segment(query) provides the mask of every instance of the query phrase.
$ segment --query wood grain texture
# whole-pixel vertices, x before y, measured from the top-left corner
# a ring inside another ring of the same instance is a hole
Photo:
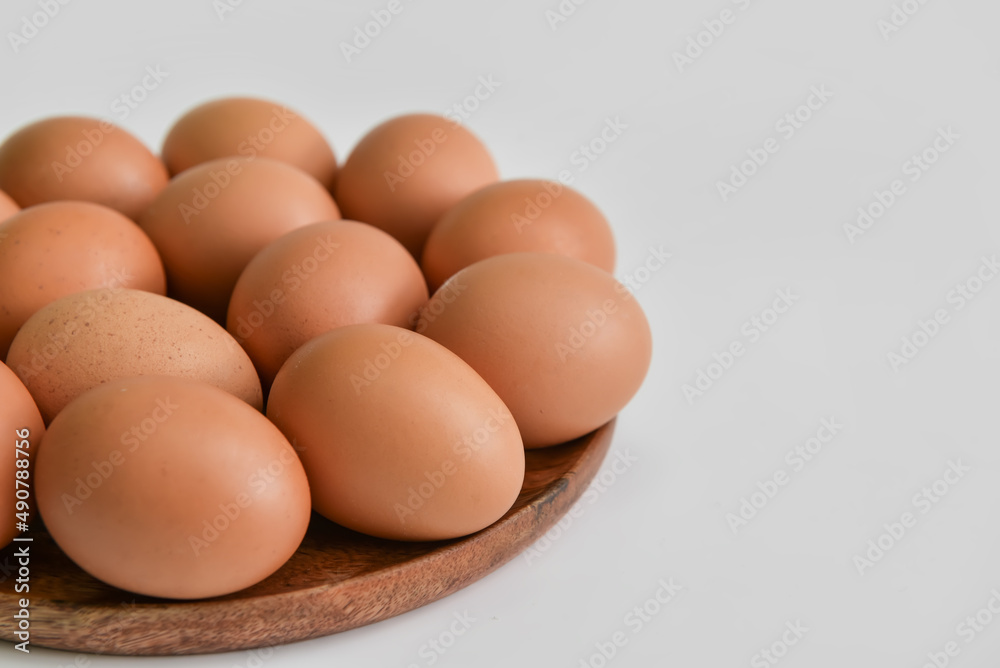
[[[255,586],[227,596],[205,600],[178,602],[133,595],[99,582],[74,565],[57,547],[35,518],[30,546],[31,645],[58,649],[118,655],[169,655],[206,653],[267,647],[332,634],[386,619],[440,599],[480,579],[528,548],[559,520],[581,496],[608,452],[614,428],[614,421],[574,442],[528,452],[524,486],[514,506],[500,521],[471,536],[448,541],[405,543],[373,538],[340,527],[314,514],[303,545],[279,571]],[[12,615],[22,594],[14,594],[14,575],[0,584],[0,638],[15,641]],[[15,564],[13,544],[0,552],[0,565]]]

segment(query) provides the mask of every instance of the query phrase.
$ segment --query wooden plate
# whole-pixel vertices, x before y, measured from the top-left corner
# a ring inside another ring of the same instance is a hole
[[[344,529],[314,514],[303,544],[287,564],[265,581],[234,594],[207,600],[179,602],[133,595],[99,582],[78,568],[61,552],[36,519],[30,534],[34,542],[14,544],[0,552],[0,565],[11,569],[15,546],[30,545],[30,594],[15,594],[13,574],[0,585],[0,638],[15,642],[13,613],[20,597],[30,597],[31,645],[83,652],[126,655],[169,655],[207,653],[267,647],[332,634],[386,619],[445,597],[485,576],[530,546],[558,521],[583,494],[608,451],[614,427],[614,420],[592,433],[568,444],[528,452],[525,482],[517,502],[503,518],[483,531],[460,539],[436,542],[404,543],[373,538]]]

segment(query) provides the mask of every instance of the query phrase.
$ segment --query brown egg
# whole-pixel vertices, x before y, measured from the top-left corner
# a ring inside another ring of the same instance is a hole
[[[459,355],[488,382],[510,409],[520,429],[526,448],[554,445],[582,436],[611,419],[638,391],[650,363],[652,342],[648,323],[634,296],[608,273],[578,259],[546,253],[512,253],[489,258],[465,268],[448,280],[423,309],[415,329]]]
[[[515,422],[501,400],[469,366],[442,346],[409,331],[386,324],[344,326],[310,341],[292,355],[279,372],[272,387],[267,414],[297,449],[309,479],[314,509],[339,524],[371,535],[400,540],[437,540],[465,535],[487,527],[505,514],[516,499],[523,483],[525,456]]]
[[[492,184],[469,195],[448,211],[433,228],[423,251],[422,266],[432,291],[459,270],[487,257],[514,252],[549,252],[578,258],[611,273],[615,265],[615,243],[609,223],[597,207],[580,193],[558,182],[539,180],[516,180]]]
[[[396,117],[374,128],[356,146],[341,169],[335,188],[335,197],[345,217],[375,225],[398,239],[417,258],[432,227],[443,214],[468,194],[498,179],[497,169],[487,149],[469,130],[440,116],[425,114],[415,114]]]
[[[127,287],[164,295],[166,288],[163,266],[152,242],[132,221],[113,209],[87,202],[60,201],[32,206],[0,223],[0,357],[6,357],[10,343],[19,328],[34,312],[57,298],[79,291],[104,287],[108,288]]]
[[[263,415],[218,388],[194,381],[158,376],[117,379],[79,396],[50,424],[37,460],[37,495],[40,512],[53,539],[78,566],[103,582],[137,594],[176,599],[196,599],[230,594],[259,582],[280,568],[302,543],[310,518],[308,481],[291,445]]]
[[[15,214],[21,210],[15,201],[8,195],[2,191],[0,191],[0,222]]]
[[[328,189],[332,187],[337,169],[337,162],[330,145],[314,125],[294,111],[269,100],[241,97],[230,97],[211,101],[195,107],[182,116],[169,131],[163,146],[163,159],[173,176],[189,168],[215,159],[234,156],[264,157],[288,163],[297,167],[315,178]]]
[[[218,322],[224,322],[229,299],[240,273],[257,252],[288,231],[316,222],[340,218],[340,213],[332,197],[315,179],[295,167],[268,158],[224,158],[196,166],[175,177],[138,221],[159,251],[166,269],[169,295],[209,315]]]
[[[33,481],[33,465],[37,458],[38,447],[44,433],[44,425],[40,414],[28,391],[14,373],[0,362],[0,431],[4,439],[4,446],[0,454],[0,533],[0,550],[20,533],[17,526],[21,521],[30,526],[31,515],[35,509],[34,495],[29,487]]]
[[[405,248],[385,232],[366,224],[350,221],[329,221],[303,227],[287,233],[257,254],[240,276],[229,304],[227,328],[248,353],[267,388],[284,361],[300,346],[318,335],[340,326],[365,323],[382,323],[408,327],[411,315],[428,300],[428,291],[419,267]]]
[[[46,422],[50,422],[69,402],[90,388],[119,378],[142,375],[171,375],[203,381],[227,391],[258,409],[262,409],[262,395],[259,379],[248,356],[225,330],[202,313],[170,298],[138,290],[105,288],[74,293],[61,298],[40,309],[27,320],[12,342],[6,362],[29,390]]]
[[[122,213],[134,221],[166,185],[168,178],[165,166],[144,144],[124,129],[106,121],[81,117],[53,117],[27,125],[6,139],[0,146],[0,187],[22,207],[57,200],[83,200],[105,205]]]

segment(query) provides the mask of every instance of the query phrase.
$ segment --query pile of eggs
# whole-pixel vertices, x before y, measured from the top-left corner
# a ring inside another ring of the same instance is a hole
[[[0,359],[0,425],[6,445],[0,464],[0,548],[15,538],[18,521],[36,509],[59,547],[81,568],[107,584],[148,596],[191,600],[222,595],[253,585],[279,569],[300,546],[313,510],[348,529],[395,541],[443,540],[474,533],[497,521],[513,506],[524,481],[525,449],[553,446],[581,437],[611,419],[637,391],[649,367],[652,334],[635,297],[613,278],[615,248],[609,223],[589,200],[562,183],[542,180],[501,181],[488,149],[467,128],[436,115],[397,116],[370,130],[341,165],[317,127],[288,108],[260,99],[227,98],[196,106],[171,127],[159,158],[125,129],[90,117],[54,117],[21,128],[0,144]],[[32,481],[32,503],[16,491]]]

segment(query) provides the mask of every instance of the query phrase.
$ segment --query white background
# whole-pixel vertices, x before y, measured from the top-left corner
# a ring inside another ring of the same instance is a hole
[[[670,2],[590,0],[559,24],[546,15],[559,1],[402,0],[403,11],[349,63],[339,47],[388,3],[248,0],[220,17],[211,0],[70,2],[15,53],[7,35],[38,10],[37,0],[5,0],[0,11],[0,134],[47,115],[77,113],[110,117],[158,149],[171,122],[194,104],[222,94],[251,94],[283,101],[317,123],[342,159],[365,131],[390,115],[419,110],[443,112],[475,92],[479,76],[501,83],[467,121],[492,150],[504,177],[553,177],[565,168],[610,218],[618,238],[619,274],[648,278],[637,293],[655,331],[655,357],[645,385],[621,416],[611,453],[629,451],[637,460],[530,560],[522,556],[460,593],[400,617],[343,634],[275,649],[262,663],[266,668],[352,666],[541,666],[603,665],[591,656],[620,630],[626,639],[608,666],[770,666],[756,654],[796,622],[808,630],[780,661],[781,666],[919,667],[952,640],[961,652],[948,663],[963,668],[995,666],[1000,658],[1000,619],[970,637],[962,621],[985,606],[1000,583],[1000,478],[996,423],[1000,358],[1000,286],[988,283],[960,309],[953,290],[1000,248],[997,196],[1000,104],[1000,4],[986,0],[929,0],[896,32],[879,30],[893,12],[893,0],[725,0]],[[28,658],[0,644],[2,666],[257,666],[252,654],[150,659],[78,656],[35,648]],[[725,202],[717,184],[771,136],[781,148]],[[897,178],[906,189],[889,210],[851,244],[844,228]],[[791,480],[735,533],[726,517],[781,469]],[[681,390],[736,340],[745,352],[693,403]],[[939,308],[949,320],[914,358],[894,369],[889,358]],[[861,574],[854,559],[907,511],[917,523]],[[845,426],[797,473],[784,458],[832,417]],[[140,82],[148,66],[168,75],[126,119],[111,111],[114,100]],[[798,301],[753,343],[742,327],[771,304],[778,289],[790,290]],[[684,590],[638,630],[625,617],[670,578]],[[682,69],[673,56],[726,8],[735,20]],[[931,145],[940,127],[960,136],[916,182],[903,164]],[[790,138],[774,124],[806,101],[814,85],[833,94]],[[579,148],[599,135],[608,118],[628,126],[583,172]],[[476,621],[443,655],[420,650],[466,610]],[[957,460],[970,469],[933,505],[913,499]],[[661,245],[673,255],[665,267],[648,275],[638,270]]]

